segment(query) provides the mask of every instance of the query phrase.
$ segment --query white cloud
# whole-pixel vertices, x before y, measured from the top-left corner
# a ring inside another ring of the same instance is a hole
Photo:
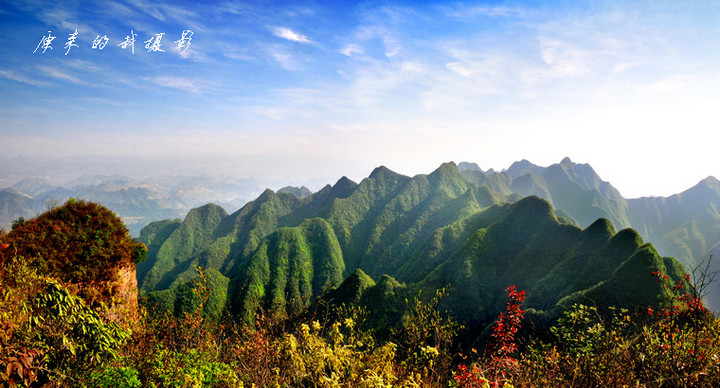
[[[146,77],[142,79],[152,82],[160,86],[197,93],[200,93],[204,86],[200,81],[194,80],[182,77],[176,77],[163,76],[159,77]]]
[[[264,116],[273,120],[280,120],[286,118],[287,114],[286,110],[277,107],[271,106],[261,106],[253,109],[253,112],[258,115]]]
[[[273,29],[274,35],[281,38],[300,43],[304,43],[306,44],[311,43],[310,39],[303,35],[295,32],[288,28],[281,27],[277,27]]]
[[[46,74],[54,78],[61,80],[67,81],[73,83],[82,85],[86,85],[86,83],[69,74],[48,66],[41,65],[37,67],[37,68]]]
[[[502,56],[495,54],[487,54],[479,55],[475,53],[466,51],[452,50],[452,56],[456,61],[446,63],[445,67],[455,73],[467,78],[471,78],[479,76],[496,77],[500,75],[503,69],[507,69],[507,64],[505,60]]]
[[[292,17],[301,16],[310,16],[315,14],[314,10],[308,7],[298,7],[300,8],[285,11],[285,14]]]
[[[342,49],[341,52],[344,55],[350,57],[358,55],[362,55],[364,54],[364,50],[360,47],[356,45],[352,44],[349,44]]]
[[[287,70],[299,70],[300,66],[295,57],[289,53],[275,50],[273,50],[270,54],[275,61],[281,66]]]
[[[145,13],[161,21],[165,21],[165,16],[160,6],[149,4],[148,3],[135,0],[131,0],[130,3]]]
[[[388,37],[383,38],[383,43],[385,47],[385,55],[388,59],[394,57],[400,53],[402,47],[398,40],[394,38],[388,36]]]
[[[477,16],[500,17],[508,17],[512,16],[517,17],[524,17],[527,13],[527,9],[502,6],[493,7],[477,6],[475,7],[467,7],[457,8],[447,13],[449,16],[459,18],[467,18]]]
[[[598,72],[598,65],[601,65],[606,60],[601,52],[590,49],[579,49],[575,44],[554,39],[544,38],[540,38],[540,44],[539,53],[543,63],[539,65],[532,64],[532,58],[527,58],[528,62],[526,66],[518,72],[518,76],[524,87],[529,87],[537,85],[543,85],[550,81],[578,76],[587,75]]]
[[[0,76],[11,80],[35,86],[41,87],[51,85],[48,83],[28,78],[24,76],[8,70],[0,70]]]
[[[106,0],[105,4],[107,11],[115,15],[116,17],[120,17],[124,19],[136,18],[137,13],[133,10],[126,6],[115,1],[111,1]]]
[[[96,72],[101,70],[101,68],[92,62],[84,60],[74,59],[72,60],[67,60],[66,63],[67,65],[76,69],[79,69],[83,71],[91,71]]]

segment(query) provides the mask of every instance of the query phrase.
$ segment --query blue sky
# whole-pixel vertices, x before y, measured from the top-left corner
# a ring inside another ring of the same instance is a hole
[[[267,176],[298,185],[311,180],[331,183],[344,174],[358,181],[379,164],[408,175],[430,172],[444,161],[472,161],[484,168],[502,169],[523,158],[544,166],[565,158],[591,165],[627,197],[671,194],[688,188],[710,174],[720,178],[720,1],[636,1],[314,2],[153,2],[111,0],[107,1],[3,1],[0,5],[0,156],[39,156],[100,155],[153,159],[147,170],[166,159],[213,163],[240,176]],[[185,29],[193,31],[191,46],[182,54],[173,47]],[[148,52],[143,42],[162,32],[161,52]],[[137,34],[134,54],[117,46],[132,31]],[[55,38],[49,51],[32,53],[49,30]],[[110,38],[103,51],[90,48],[96,35]],[[65,55],[65,42],[77,28],[77,45]]]

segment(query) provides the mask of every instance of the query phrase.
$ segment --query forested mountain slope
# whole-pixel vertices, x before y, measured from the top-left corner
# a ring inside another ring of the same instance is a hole
[[[566,158],[559,163],[546,167],[537,166],[525,160],[514,163],[507,171],[497,172],[491,170],[484,172],[475,164],[461,163],[463,176],[475,183],[506,194],[516,193],[522,196],[536,195],[550,202],[557,211],[561,211],[576,220],[582,228],[602,217],[609,219],[616,228],[632,227],[638,231],[643,238],[652,242],[661,254],[671,256],[690,266],[708,257],[720,244],[720,181],[713,177],[708,177],[684,192],[667,197],[646,197],[635,199],[626,199],[609,183],[602,180],[588,164],[577,164]]]
[[[657,305],[667,296],[650,272],[664,270],[674,277],[680,276],[681,266],[672,259],[664,259],[632,229],[616,232],[611,223],[601,218],[583,230],[566,217],[558,217],[549,202],[536,196],[524,197],[509,190],[496,190],[487,185],[479,186],[463,176],[454,163],[446,163],[430,174],[407,177],[380,166],[358,184],[345,178],[305,198],[269,190],[230,216],[217,206],[208,205],[192,210],[183,222],[165,221],[151,224],[142,231],[141,239],[149,248],[148,260],[138,266],[141,289],[154,304],[177,311],[183,303],[180,290],[194,278],[197,265],[211,271],[215,283],[227,290],[218,303],[250,322],[257,307],[279,314],[301,310],[325,289],[336,287],[357,269],[379,281],[380,285],[405,284],[397,298],[422,290],[432,290],[448,286],[453,290],[445,304],[459,320],[480,327],[490,322],[503,304],[503,288],[514,284],[529,291],[528,306],[542,314],[556,314],[557,308],[579,301],[607,306]],[[580,179],[565,167],[543,178],[550,182],[563,181],[562,176]],[[586,179],[578,189],[593,187],[612,193],[611,188],[598,180]],[[545,188],[551,193],[556,191],[552,183]]]

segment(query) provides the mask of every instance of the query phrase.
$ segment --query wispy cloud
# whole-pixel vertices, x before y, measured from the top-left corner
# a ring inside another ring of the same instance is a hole
[[[375,22],[377,24],[370,24],[360,27],[356,32],[356,38],[365,41],[371,41],[377,39],[382,42],[383,52],[386,58],[391,58],[397,56],[403,50],[403,43],[402,39],[398,37],[398,33],[379,23]]]
[[[31,79],[23,75],[15,73],[15,72],[7,70],[0,70],[0,77],[27,84],[40,87],[49,86],[50,84],[46,82],[40,81],[33,79]]]
[[[143,1],[131,0],[130,3],[134,6],[139,9],[143,12],[161,21],[166,21],[166,16],[162,11],[162,7],[158,5],[148,3]]]
[[[312,43],[310,39],[304,35],[298,33],[288,28],[282,27],[277,27],[273,29],[274,35],[281,38],[300,43],[304,43],[307,44]]]
[[[200,81],[182,77],[159,76],[161,77],[144,77],[143,79],[154,83],[160,86],[170,88],[187,91],[195,93],[200,93],[206,86]]]
[[[178,27],[185,29],[190,29],[196,32],[205,32],[209,30],[204,24],[199,21],[201,14],[193,9],[186,7],[172,5],[165,3],[156,3],[134,0],[129,0],[126,2],[129,6],[110,2],[110,8],[127,19],[131,19],[138,30],[153,31],[157,28],[156,21],[160,21],[164,24],[178,24]],[[151,19],[142,17],[148,15]]]
[[[111,13],[117,17],[120,17],[124,19],[128,18],[134,18],[137,16],[137,12],[131,9],[125,5],[111,0],[106,0],[105,5],[107,7],[103,8],[108,12]]]
[[[522,17],[527,15],[527,10],[523,8],[502,6],[491,7],[489,6],[471,6],[469,7],[457,7],[448,12],[446,15],[457,18],[466,18],[478,16],[499,17]]]
[[[285,11],[285,14],[292,17],[301,16],[310,16],[315,14],[315,12],[312,8],[306,7],[297,7],[299,8],[292,9]]]
[[[349,44],[342,49],[341,52],[344,55],[350,57],[364,54],[364,51],[361,47],[354,44]]]
[[[50,77],[69,82],[81,85],[87,85],[86,83],[71,75],[64,72],[48,66],[40,65],[36,67]]]
[[[271,50],[270,54],[273,60],[279,64],[287,70],[299,70],[301,67],[295,56],[287,52],[282,51],[278,50]]]
[[[355,39],[372,44],[374,40],[382,43],[383,54],[386,58],[393,59],[398,56],[402,57],[406,54],[410,54],[408,44],[413,42],[416,38],[416,30],[426,27],[417,23],[416,18],[420,17],[417,11],[411,8],[395,7],[380,7],[382,8],[372,10],[366,13],[362,16],[362,22],[359,27],[354,31]],[[427,16],[426,22],[437,15],[432,16]]]
[[[77,59],[72,59],[74,60],[69,60],[65,61],[65,64],[73,68],[78,69],[84,71],[89,71],[96,72],[102,69],[94,63],[89,61]]]
[[[40,11],[39,18],[49,26],[55,26],[63,29],[65,33],[71,33],[76,29],[80,32],[86,32],[91,30],[87,24],[79,22],[83,19],[76,10],[69,10],[58,5],[53,7],[42,7]],[[61,36],[62,39],[67,39],[67,34],[64,38]]]
[[[603,55],[592,50],[581,49],[572,43],[548,38],[541,38],[540,47],[540,55],[544,64],[536,67],[529,67],[521,73],[521,79],[529,85],[540,83],[555,79],[585,75],[598,71],[593,67],[592,58],[599,60]]]
[[[451,71],[459,75],[467,78],[482,77],[498,77],[508,65],[504,57],[497,54],[478,54],[465,50],[452,49],[450,54],[454,60],[446,63],[445,67]]]
[[[384,63],[380,61],[365,66],[356,70],[352,77],[352,83],[347,87],[348,98],[359,106],[377,106],[390,102],[399,104],[410,96],[425,88],[429,78],[433,77],[432,71],[421,61],[398,61],[391,63]]]

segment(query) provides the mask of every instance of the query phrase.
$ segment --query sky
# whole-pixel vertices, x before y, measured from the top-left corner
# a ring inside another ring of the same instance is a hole
[[[0,2],[0,158],[21,156],[58,158],[76,155],[121,158],[147,163],[147,173],[164,164],[180,175],[195,167],[247,177],[270,177],[296,185],[312,182],[332,183],[344,175],[358,181],[380,164],[406,176],[430,172],[446,161],[475,162],[483,169],[503,170],[522,158],[544,167],[569,156],[576,163],[589,163],[604,180],[609,181],[626,197],[669,195],[687,189],[711,174],[720,179],[720,1],[408,1],[372,2],[229,1],[145,2],[137,0],[75,1],[4,1]],[[134,46],[122,44],[134,35]],[[42,49],[48,35],[50,48]]]

